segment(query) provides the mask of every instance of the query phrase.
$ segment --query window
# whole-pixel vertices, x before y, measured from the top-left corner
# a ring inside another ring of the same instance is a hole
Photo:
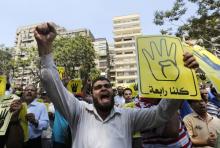
[[[118,83],[123,83],[123,80],[118,80]]]
[[[117,72],[117,76],[124,76],[124,72]]]
[[[121,52],[117,52],[116,55],[121,55],[123,53]]]
[[[129,80],[126,80],[126,83],[135,83],[135,80],[133,79]]]
[[[126,51],[128,52],[124,52],[124,54],[133,54],[133,51]]]

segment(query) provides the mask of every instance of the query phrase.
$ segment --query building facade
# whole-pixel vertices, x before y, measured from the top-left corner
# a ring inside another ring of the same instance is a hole
[[[103,76],[107,78],[110,78],[110,63],[109,52],[109,48],[107,40],[104,38],[97,38],[99,39],[95,39],[95,41],[93,43],[96,54],[96,58],[97,57],[95,61],[97,69],[99,69],[101,73],[101,76]]]
[[[109,51],[110,65],[110,79],[109,79],[112,84],[113,87],[115,87],[116,79],[115,64],[115,52],[114,43],[110,43],[109,46]]]
[[[135,37],[142,34],[141,33],[140,20],[140,16],[137,14],[133,14],[131,15],[114,17],[113,20],[113,28],[114,40],[115,60],[115,64],[116,82],[116,86],[122,86],[126,87],[127,86],[131,83],[133,83],[137,81],[137,67],[136,62]]]
[[[33,74],[37,74],[37,69],[36,64],[31,61],[30,60],[30,56],[36,55],[37,58],[37,52],[36,50],[32,52],[33,54],[31,55],[23,49],[27,49],[36,48],[37,44],[34,37],[34,29],[35,29],[37,25],[41,24],[40,22],[39,24],[35,24],[26,26],[20,27],[17,29],[16,33],[15,50],[13,54],[15,61],[19,61],[24,62],[18,65],[20,65],[14,75],[12,83],[19,84],[23,86],[36,82],[36,80]],[[67,30],[63,27],[59,26],[56,24],[52,22],[52,24],[55,28],[59,37],[69,37],[84,36],[88,37],[93,41],[94,41],[94,37],[90,30],[85,28],[72,30]],[[37,75],[35,76],[38,77]]]

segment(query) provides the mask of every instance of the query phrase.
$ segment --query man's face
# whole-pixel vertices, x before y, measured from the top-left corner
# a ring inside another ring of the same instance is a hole
[[[125,90],[123,96],[126,102],[130,102],[132,98],[132,92],[129,90]]]
[[[193,101],[191,104],[191,106],[196,113],[200,115],[201,114],[203,114],[207,112],[207,104],[206,104],[208,100],[208,93],[206,89],[202,89],[204,90],[200,90],[201,95],[202,99],[203,100],[197,101]]]
[[[36,87],[35,87],[32,85],[28,85],[24,90],[23,96],[25,100],[25,101],[30,102],[32,102],[37,96],[37,91]]]
[[[101,111],[110,111],[113,107],[114,106],[113,91],[111,85],[108,81],[104,80],[98,80],[93,86],[92,91],[93,101],[95,108]]]
[[[120,96],[124,95],[123,94],[123,87],[119,86],[117,89],[119,97]]]

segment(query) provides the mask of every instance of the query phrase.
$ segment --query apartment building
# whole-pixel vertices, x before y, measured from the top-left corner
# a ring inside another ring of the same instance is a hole
[[[93,43],[96,54],[96,58],[97,57],[95,61],[97,69],[99,69],[101,72],[101,76],[103,76],[107,78],[110,78],[110,65],[109,50],[108,43],[106,39],[104,38],[97,38]]]
[[[115,87],[116,79],[115,64],[115,52],[114,43],[109,43],[109,51],[110,65],[110,78],[109,79],[113,87]]]
[[[19,27],[16,32],[15,51],[13,54],[14,59],[17,60],[19,59],[24,61],[28,59],[30,55],[29,55],[21,50],[23,48],[30,48],[35,47],[36,49],[37,44],[34,37],[34,30],[37,25],[41,24],[40,22],[39,24],[27,25],[28,26]],[[38,72],[36,71],[37,69],[35,63],[31,62],[31,63],[27,64],[31,66],[23,65],[24,66],[18,68],[18,70],[14,75],[13,83],[17,84],[21,84],[24,85],[29,84],[35,82],[35,79],[32,74]],[[88,37],[93,41],[94,41],[94,37],[90,30],[88,29],[83,28],[72,30],[67,30],[63,27],[59,26],[56,24],[52,22],[52,25],[55,26],[56,32],[57,30],[58,37],[67,37],[65,36],[73,37],[81,35],[79,36],[84,36]],[[38,51],[33,51],[36,52]]]
[[[71,37],[82,36],[90,38],[93,42],[95,38],[94,37],[94,36],[89,29],[83,28],[78,28],[80,29],[69,30],[63,31],[65,32],[60,32],[59,36],[66,37]]]
[[[136,58],[135,41],[135,37],[142,34],[141,33],[140,20],[140,16],[137,14],[130,14],[132,15],[120,16],[114,17],[112,21],[113,21],[113,26],[114,42],[115,58],[115,62],[116,82],[116,86],[122,86],[126,87],[127,86],[131,83],[133,83],[137,81],[137,73]]]

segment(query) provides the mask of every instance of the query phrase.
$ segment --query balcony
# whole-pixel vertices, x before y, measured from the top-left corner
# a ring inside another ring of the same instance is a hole
[[[137,72],[137,67],[133,67],[135,68],[119,68],[115,69],[115,72],[134,72],[132,71]]]
[[[128,44],[133,44],[134,43],[135,45],[135,40],[131,40],[129,41],[125,41],[115,42],[114,45],[120,45],[123,44],[121,45]]]
[[[136,60],[136,54],[134,53],[130,54],[125,54],[115,55],[115,59],[116,58],[115,60],[125,59],[131,58],[135,58]]]
[[[135,30],[140,32],[141,31],[141,27],[139,26],[137,27],[127,27],[116,29],[113,30],[113,33],[123,33],[130,32],[133,31],[131,32],[135,31]]]
[[[123,65],[136,64],[136,60],[131,60],[127,61],[115,61],[115,65]]]
[[[127,37],[126,38],[128,37],[132,37],[142,35],[139,31],[138,33],[132,33],[121,35],[122,34],[117,35],[114,35],[114,41],[117,40]]]

